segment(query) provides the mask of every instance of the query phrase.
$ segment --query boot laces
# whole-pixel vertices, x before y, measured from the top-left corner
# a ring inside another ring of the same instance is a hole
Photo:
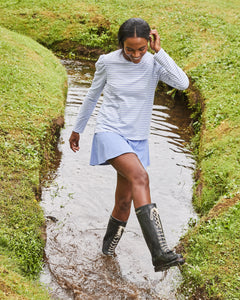
[[[155,223],[157,230],[157,234],[160,245],[160,246],[165,253],[173,252],[168,248],[164,234],[163,229],[159,215],[158,211],[156,207],[153,207],[150,212],[150,219]]]
[[[114,254],[114,251],[121,237],[124,230],[124,226],[119,226],[118,230],[114,237],[113,236],[113,240],[112,240],[108,250],[108,252],[111,256],[112,255]]]

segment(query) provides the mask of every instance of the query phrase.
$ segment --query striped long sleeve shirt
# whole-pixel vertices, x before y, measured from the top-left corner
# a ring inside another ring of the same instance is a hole
[[[142,140],[148,138],[150,130],[150,124],[155,91],[160,80],[174,88],[181,90],[187,89],[189,83],[188,76],[179,68],[170,56],[162,49],[154,55],[148,52],[145,53],[140,62],[136,64],[125,59],[120,49],[105,55],[101,55],[96,63],[96,71],[90,88],[80,109],[73,131],[82,133],[91,115],[102,92],[103,92],[103,101],[97,117],[95,132],[104,132],[108,131],[115,132],[131,140]]]

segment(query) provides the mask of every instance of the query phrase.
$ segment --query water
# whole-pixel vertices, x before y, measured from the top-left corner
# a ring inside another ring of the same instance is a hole
[[[155,273],[152,267],[150,254],[144,240],[133,208],[126,229],[116,250],[117,256],[113,258],[105,257],[101,252],[102,241],[114,203],[114,196],[116,180],[116,173],[111,166],[89,166],[90,150],[96,117],[102,98],[97,106],[80,141],[80,152],[74,153],[70,150],[68,141],[74,124],[79,107],[91,83],[94,68],[90,62],[81,62],[63,61],[69,73],[69,87],[65,115],[65,127],[61,133],[58,150],[62,153],[58,167],[50,183],[43,188],[42,203],[45,212],[47,225],[47,241],[45,250],[46,258],[46,265],[41,277],[41,282],[48,286],[53,299],[166,299],[176,299],[175,292],[181,280],[181,274],[177,266],[165,272]],[[190,153],[185,146],[188,139],[189,112],[179,103],[175,104],[171,109],[163,104],[167,101],[161,95],[157,95],[154,105],[150,141],[150,151],[151,165],[148,169],[150,180],[152,202],[157,203],[169,247],[175,247],[180,237],[186,230],[189,219],[196,217],[191,204],[192,193],[194,161]]]

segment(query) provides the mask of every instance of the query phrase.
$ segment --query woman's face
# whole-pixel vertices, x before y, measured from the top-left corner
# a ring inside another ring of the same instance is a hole
[[[123,51],[124,49],[124,54],[123,54],[126,59],[131,61],[134,63],[139,63],[141,60],[143,56],[147,51],[148,47],[148,42],[145,38],[137,37],[128,37],[124,42],[124,46]]]

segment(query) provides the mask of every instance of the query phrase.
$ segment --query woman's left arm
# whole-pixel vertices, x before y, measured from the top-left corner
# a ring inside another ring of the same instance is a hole
[[[151,49],[155,51],[155,55],[154,56],[155,60],[159,63],[161,67],[159,70],[159,79],[174,88],[176,88],[180,90],[184,90],[188,88],[189,84],[189,80],[187,76],[181,68],[177,66],[177,65],[171,57],[161,48],[161,44],[159,35],[157,31],[158,30],[151,30],[150,35],[150,45]]]

